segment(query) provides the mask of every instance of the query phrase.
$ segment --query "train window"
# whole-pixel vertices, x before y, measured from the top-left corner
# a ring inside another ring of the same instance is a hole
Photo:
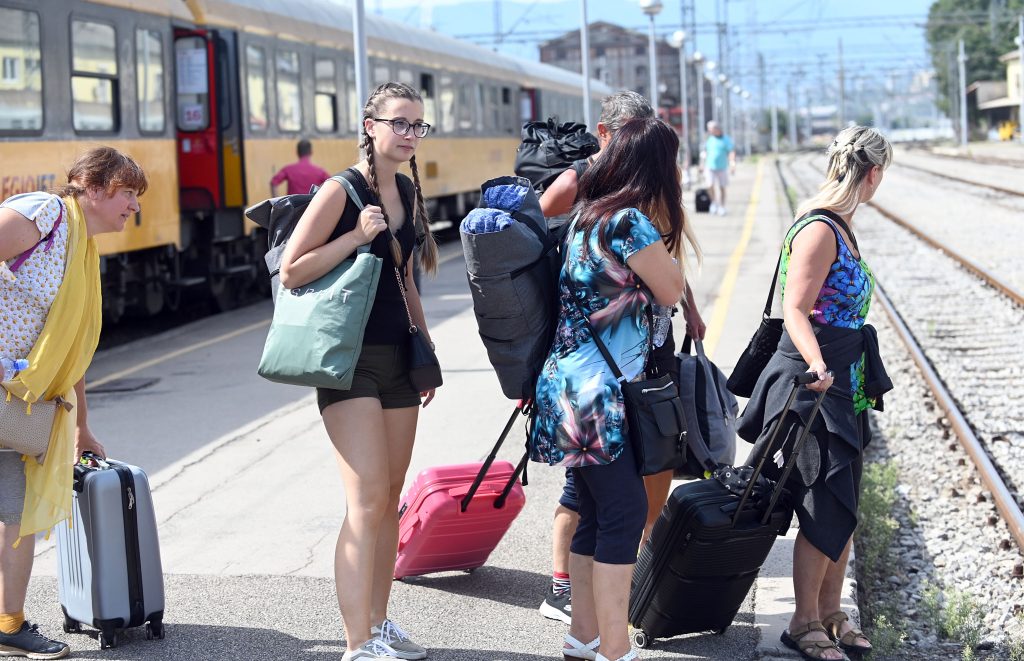
[[[302,116],[299,71],[299,58],[298,53],[291,51],[276,51],[276,79],[278,118],[278,128],[282,131],[297,132],[302,130]]]
[[[373,77],[374,85],[378,86],[392,81],[390,69],[387,64],[377,64],[373,66]]]
[[[510,88],[506,87],[501,87],[501,96],[502,108],[501,113],[502,119],[501,130],[506,133],[515,134],[517,124],[512,103],[512,92]]]
[[[474,119],[476,114],[474,88],[475,86],[469,83],[461,83],[458,89],[458,105],[455,109],[457,115],[458,129],[461,131],[471,131],[474,126]]]
[[[434,126],[437,126],[436,116],[436,106],[434,76],[428,73],[422,73],[420,77],[420,93],[424,103],[424,121]]]
[[[488,127],[488,131],[492,133],[499,132],[501,125],[501,108],[498,102],[499,96],[498,87],[490,86],[489,91],[488,111],[490,115],[490,119]]]
[[[118,96],[118,63],[116,49],[116,34],[113,25],[83,20],[73,20],[71,35],[72,57],[72,73],[71,77],[73,128],[80,132],[113,132],[119,129]]]
[[[140,132],[164,132],[166,122],[165,111],[163,45],[160,33],[154,30],[140,29],[136,31],[136,75],[138,124]]]
[[[451,76],[442,76],[440,80],[440,125],[444,133],[451,133],[455,131],[456,126],[455,93]]]
[[[397,78],[398,82],[400,82],[410,86],[410,87],[414,86],[415,80],[413,72],[409,69],[399,68],[397,74]]]
[[[207,40],[200,36],[179,37],[175,42],[177,118],[177,127],[183,131],[196,131],[205,130],[209,125],[209,85]],[[142,109],[140,104],[140,128]]]
[[[347,84],[346,91],[346,95],[348,114],[348,131],[355,134],[359,134],[359,119],[361,115],[360,101],[356,92],[355,75],[355,65],[349,61],[346,65]]]
[[[258,46],[248,45],[246,49],[246,81],[249,130],[262,132],[266,131],[268,127],[267,88],[266,56],[264,49]]]
[[[315,61],[314,71],[315,75],[315,85],[314,108],[316,130],[321,132],[332,133],[338,129],[337,112],[337,88],[335,62],[329,59],[319,59]]]
[[[39,15],[34,12],[12,9],[0,8],[0,24],[6,26],[3,53],[3,75],[0,81],[0,132],[39,131],[43,125],[40,34]]]

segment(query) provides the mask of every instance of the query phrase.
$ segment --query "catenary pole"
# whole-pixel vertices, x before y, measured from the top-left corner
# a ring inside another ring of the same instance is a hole
[[[358,102],[358,108],[362,108],[368,96],[368,71],[367,48],[365,29],[365,11],[364,0],[354,0],[353,7],[353,32],[354,46],[355,91]]]
[[[846,126],[845,107],[845,73],[843,61],[843,47],[842,38],[840,37],[838,43],[838,57],[839,61],[838,76],[838,84],[839,88],[838,101],[838,106],[839,128],[842,129]]]
[[[966,75],[965,66],[967,59],[965,52],[964,40],[960,39],[958,46],[958,66],[960,89],[960,116],[961,144],[966,147],[968,143],[968,123],[967,108]]]
[[[650,99],[652,107],[657,115],[659,105],[656,64],[657,64],[656,48],[655,13],[649,13],[649,63],[650,85]]]
[[[584,122],[589,131],[596,133],[596,127],[591,125],[591,91],[590,68],[589,57],[590,53],[589,44],[589,32],[587,6],[587,0],[580,0],[581,21],[580,36],[581,49],[580,49],[582,68],[581,67],[583,82],[583,112]]]
[[[1019,138],[1022,143],[1024,143],[1024,13],[1019,18],[1018,51],[1019,65],[1018,70],[1020,83],[1019,94],[1018,126]]]

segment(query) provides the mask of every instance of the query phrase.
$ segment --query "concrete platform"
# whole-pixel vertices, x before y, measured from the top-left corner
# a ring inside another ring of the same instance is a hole
[[[94,383],[109,378],[155,378],[157,384],[136,392],[90,395],[91,425],[113,456],[141,465],[151,472],[161,537],[168,596],[168,639],[149,643],[138,631],[119,649],[97,652],[95,641],[81,635],[64,636],[81,659],[339,659],[343,647],[333,579],[333,549],[346,504],[330,447],[311,394],[263,382],[254,374],[271,308],[265,304],[206,320],[163,336],[98,355],[88,378]],[[550,520],[561,485],[562,471],[531,463],[526,508],[486,566],[471,575],[458,573],[418,578],[394,585],[392,616],[432,651],[430,659],[528,661],[554,658],[566,628],[537,614],[550,572]],[[691,215],[706,257],[702,269],[691,268],[690,276],[708,328],[706,350],[727,374],[758,323],[782,235],[791,220],[771,159],[741,164],[731,185],[728,216]],[[503,398],[476,332],[459,246],[448,244],[439,278],[424,285],[424,303],[447,381],[433,404],[422,411],[409,479],[430,465],[478,460],[485,456],[515,404]],[[641,653],[643,659],[750,659],[788,655],[776,642],[792,611],[791,538],[780,539],[733,626],[723,636],[701,635],[678,637]],[[48,635],[60,632],[52,547],[40,543],[27,613]],[[502,458],[516,460],[522,453],[524,433],[516,429],[502,451]],[[681,341],[685,327],[677,316],[676,338]],[[740,441],[738,462],[750,447]]]

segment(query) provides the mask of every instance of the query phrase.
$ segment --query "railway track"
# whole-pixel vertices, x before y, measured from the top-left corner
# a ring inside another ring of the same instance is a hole
[[[973,186],[985,188],[1000,193],[1012,196],[1020,197],[1024,197],[1024,191],[1017,189],[1013,189],[964,178],[904,162],[900,162],[898,167],[925,173],[929,175]],[[1011,163],[998,163],[1002,165],[1007,165]]]
[[[1024,483],[1012,483],[1024,477],[1024,453],[993,450],[994,441],[1024,428],[1024,405],[1006,404],[1021,376],[1019,365],[1011,364],[1024,354],[1024,343],[1018,330],[1024,321],[1024,294],[956,253],[903,218],[875,203],[867,205],[898,228],[884,228],[858,214],[858,236],[874,247],[872,257],[881,251],[883,260],[902,267],[885,270],[886,291],[880,283],[875,293],[942,410],[954,434],[969,456],[1018,546],[1024,551]],[[801,197],[809,196],[807,177],[797,173],[792,159],[786,166]],[[821,175],[810,159],[798,157],[817,176]],[[974,302],[980,306],[963,309],[954,306]],[[779,171],[785,186],[787,181],[780,164]]]

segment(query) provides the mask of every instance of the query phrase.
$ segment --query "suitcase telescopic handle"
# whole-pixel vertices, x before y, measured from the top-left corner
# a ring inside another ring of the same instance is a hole
[[[498,452],[520,415],[527,415],[531,401],[527,400],[521,400],[512,413],[499,437],[471,485],[469,490],[461,502],[460,511],[465,512],[477,491],[485,478],[488,471],[496,458]],[[509,484],[499,499],[503,505],[506,495],[511,489],[511,485],[517,479],[519,474],[525,466],[521,461],[520,467],[514,472]]]
[[[817,375],[813,372],[805,372],[793,377],[793,387],[782,412],[775,422],[772,434],[761,455],[737,506],[732,522],[733,528],[738,521],[741,513],[752,492],[782,428],[784,421],[802,387],[817,380]],[[817,415],[828,392],[823,390],[817,397],[809,417],[809,421],[805,426],[800,436],[795,443],[780,478],[772,492],[769,504],[762,517],[761,524],[767,523],[791,473],[803,444],[810,433],[811,424]]]

